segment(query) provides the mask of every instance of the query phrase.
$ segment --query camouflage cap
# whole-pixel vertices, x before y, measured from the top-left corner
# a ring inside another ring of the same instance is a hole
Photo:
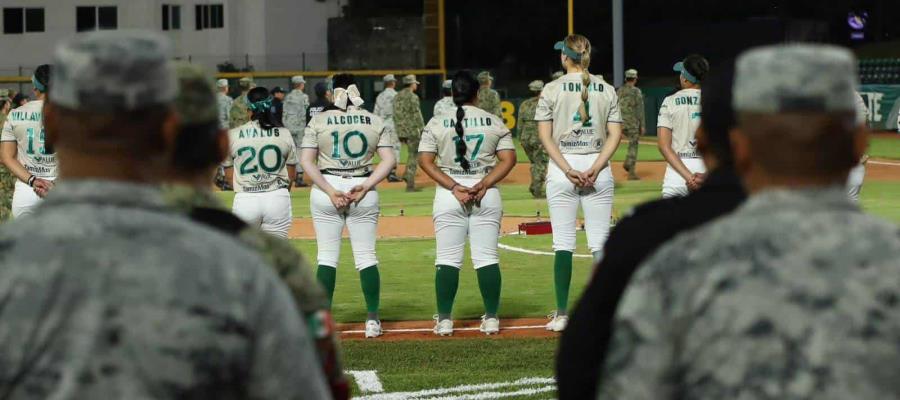
[[[749,50],[740,55],[736,64],[733,105],[735,110],[764,113],[774,113],[794,111],[804,111],[823,112],[844,111],[855,112],[855,89],[858,80],[856,59],[851,52],[843,48],[827,45],[798,44],[766,46]]]
[[[238,85],[241,90],[248,90],[254,87],[255,87],[255,83],[252,77],[251,77],[246,76],[239,79]]]
[[[415,84],[420,84],[415,75],[411,74],[404,76],[402,81],[404,85]]]
[[[216,87],[220,88],[224,88],[229,86],[229,83],[227,79],[219,79],[216,83]]]
[[[9,89],[3,88],[1,89],[0,90],[0,97],[8,97],[10,92]]]
[[[383,76],[383,82],[392,82],[397,80],[394,75],[395,74],[388,74]]]
[[[307,83],[302,75],[296,75],[298,76],[293,76],[291,79],[291,83],[295,85],[305,83]]]
[[[625,71],[625,78],[633,79],[638,77],[638,71],[635,69],[629,69]]]
[[[554,80],[558,79],[564,75],[565,73],[562,71],[556,71],[551,75],[551,79]]]
[[[213,83],[212,76],[199,66],[183,63],[177,63],[175,68],[178,81],[179,92],[175,100],[175,106],[182,123],[186,125],[194,125],[214,122],[218,122],[218,105]]]
[[[170,41],[159,34],[147,31],[126,31],[100,31],[79,35],[60,44],[54,54],[54,84],[51,89],[52,102],[67,108],[100,112],[131,111],[172,102],[178,91],[170,53]]]
[[[531,82],[530,82],[528,86],[529,91],[538,92],[542,91],[544,86],[544,82],[540,80],[535,80]]]
[[[477,79],[481,84],[485,83],[489,81],[493,81],[494,79],[492,75],[487,71],[482,71],[477,75]]]

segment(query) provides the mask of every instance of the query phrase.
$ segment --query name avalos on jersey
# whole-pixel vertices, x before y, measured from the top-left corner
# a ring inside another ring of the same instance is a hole
[[[247,138],[273,137],[280,137],[280,132],[278,128],[275,128],[268,130],[261,131],[261,130],[254,128],[249,128],[245,129],[243,128],[239,131],[239,135],[238,137],[242,139]]]
[[[463,120],[462,124],[464,128],[488,127],[492,126],[492,119],[488,117],[468,117]],[[456,123],[455,118],[443,119],[443,128],[454,128]]]
[[[372,121],[369,116],[361,115],[343,115],[339,116],[328,116],[326,122],[327,125],[372,125]]]

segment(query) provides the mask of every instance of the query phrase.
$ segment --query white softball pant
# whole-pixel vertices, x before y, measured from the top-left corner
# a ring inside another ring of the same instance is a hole
[[[318,253],[317,257],[318,265],[322,265],[337,268],[341,249],[342,231],[346,225],[349,233],[356,269],[361,270],[378,264],[375,247],[377,231],[377,225],[380,212],[379,195],[375,190],[371,191],[357,204],[341,209],[336,209],[327,194],[317,187],[313,187],[310,197],[310,207],[316,234]],[[354,187],[364,182],[366,178],[346,178],[330,175],[322,175],[337,191],[348,192]]]
[[[439,186],[436,190],[433,209],[433,220],[435,228],[436,250],[436,265],[444,265],[462,268],[467,236],[470,242],[472,261],[475,269],[499,263],[498,242],[503,211],[500,193],[496,187],[488,189],[479,206],[462,206],[449,190]],[[457,179],[458,183],[464,186],[471,187],[480,181],[476,179]]]
[[[15,183],[15,187],[11,205],[12,218],[17,218],[34,213],[34,208],[40,204],[43,200],[34,192],[34,189],[27,184],[18,180]]]
[[[854,168],[849,172],[847,187],[848,185],[848,194],[851,200],[855,202],[859,202],[859,196],[865,177],[866,169],[864,164],[860,164]]]
[[[685,180],[680,176],[676,170],[669,165],[667,166],[662,187],[662,198],[683,197],[688,195],[689,191]],[[706,173],[706,166],[701,158],[681,158],[681,160],[691,173]]]
[[[614,180],[609,166],[600,171],[592,188],[578,188],[566,178],[565,173],[551,160],[548,164],[546,191],[553,236],[553,250],[558,251],[574,251],[576,247],[576,228],[579,204],[583,210],[588,247],[592,253],[601,251],[609,235],[614,191]],[[588,170],[596,160],[597,154],[578,155],[574,154],[564,154],[563,156],[573,169],[580,171]]]
[[[290,192],[286,189],[279,189],[271,192],[253,193],[235,193],[232,212],[251,226],[256,227],[267,233],[286,239],[292,223],[292,210]]]

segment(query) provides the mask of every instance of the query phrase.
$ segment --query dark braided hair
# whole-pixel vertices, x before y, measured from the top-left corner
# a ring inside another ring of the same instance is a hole
[[[275,118],[273,111],[272,102],[273,98],[267,89],[263,87],[256,87],[248,92],[247,97],[249,108],[252,113],[251,120],[259,121],[261,128],[265,130],[269,130],[276,127],[280,127]]]
[[[472,73],[466,70],[460,70],[452,77],[452,88],[453,102],[457,107],[455,128],[458,138],[455,142],[457,158],[462,168],[467,172],[470,170],[470,163],[466,155],[468,150],[464,136],[463,122],[465,115],[464,104],[473,102],[476,97],[480,85]]]

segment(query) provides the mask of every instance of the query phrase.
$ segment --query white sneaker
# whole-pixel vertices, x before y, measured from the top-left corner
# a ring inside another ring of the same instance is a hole
[[[545,326],[548,331],[561,332],[566,328],[568,321],[568,316],[560,316],[555,312],[547,316],[551,319]]]
[[[479,330],[487,335],[498,334],[499,332],[499,318],[486,318],[486,316],[482,316],[482,322]]]
[[[375,338],[381,336],[383,333],[380,321],[374,320],[367,320],[365,327],[365,338]]]
[[[435,326],[433,330],[436,335],[441,336],[452,336],[453,332],[453,320],[449,319],[438,320],[438,316],[435,316],[434,319],[436,322]]]

